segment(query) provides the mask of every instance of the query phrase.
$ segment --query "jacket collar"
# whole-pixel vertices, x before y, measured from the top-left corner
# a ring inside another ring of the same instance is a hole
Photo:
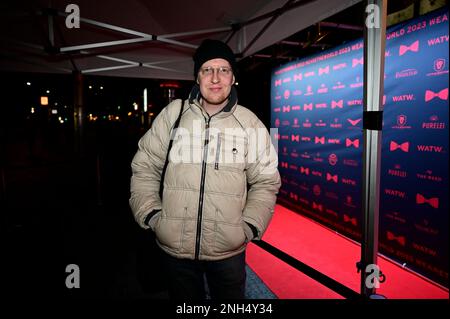
[[[229,113],[225,115],[230,115],[235,108],[237,104],[238,100],[237,99],[237,94],[236,90],[234,86],[232,86],[229,97],[228,98],[228,102],[222,110],[217,113],[218,114],[222,112],[224,112]],[[189,96],[189,103],[191,104],[195,104],[199,106],[201,105],[200,102],[201,98],[202,98],[199,86],[198,84],[195,84],[192,89]]]

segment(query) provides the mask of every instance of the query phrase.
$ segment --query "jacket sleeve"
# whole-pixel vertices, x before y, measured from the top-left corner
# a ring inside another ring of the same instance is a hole
[[[247,180],[249,187],[247,195],[247,200],[244,208],[243,215],[244,221],[254,226],[257,230],[257,236],[253,239],[261,239],[273,215],[274,208],[278,192],[281,185],[281,181],[278,169],[278,159],[276,151],[271,141],[270,136],[266,128],[261,121],[257,120],[257,124],[250,129],[248,135],[249,139],[246,170]]]
[[[176,116],[176,109],[180,109],[174,106],[174,104],[179,105],[179,99],[177,103],[173,102],[163,109],[153,122],[151,127],[142,138],[138,141],[138,149],[131,163],[132,174],[130,186],[130,196],[129,203],[135,219],[141,227],[146,229],[150,227],[144,223],[147,214],[153,211],[162,209],[161,201],[159,193],[161,174],[166,158],[166,154],[170,139],[171,123],[176,121],[169,121]]]

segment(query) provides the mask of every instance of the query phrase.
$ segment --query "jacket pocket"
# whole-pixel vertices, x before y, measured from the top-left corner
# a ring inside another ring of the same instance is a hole
[[[183,236],[184,226],[185,223],[184,218],[174,218],[168,217],[164,212],[160,214],[159,219],[155,227],[155,231],[156,237],[159,243],[167,248],[172,251],[178,252],[181,246],[181,241]]]
[[[154,231],[155,231],[157,225],[159,221],[159,219],[161,215],[161,210],[158,212],[153,216],[151,218],[148,224],[151,230]]]
[[[216,225],[216,228],[214,244],[214,249],[215,253],[222,254],[226,254],[237,250],[245,244],[246,238],[243,228],[241,224],[236,224],[222,223],[218,222]]]

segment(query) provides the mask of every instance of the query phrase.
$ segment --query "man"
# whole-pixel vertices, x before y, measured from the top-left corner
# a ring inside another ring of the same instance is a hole
[[[237,104],[237,96],[235,88],[236,61],[232,51],[225,43],[215,40],[205,40],[198,48],[194,56],[194,74],[196,81],[188,100],[184,102],[180,122],[174,138],[167,167],[164,176],[162,200],[159,194],[161,177],[173,128],[182,104],[180,100],[172,101],[155,119],[151,128],[140,140],[138,150],[132,162],[131,194],[130,205],[136,220],[141,227],[155,231],[158,246],[165,252],[164,257],[168,274],[170,297],[176,299],[200,300],[205,298],[204,275],[212,299],[240,299],[245,297],[245,249],[248,242],[261,238],[272,216],[280,181],[276,154],[267,130],[260,120],[249,110]]]

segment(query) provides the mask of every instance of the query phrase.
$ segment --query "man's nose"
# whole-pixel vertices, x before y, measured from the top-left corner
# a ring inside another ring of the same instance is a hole
[[[213,73],[211,79],[212,82],[214,83],[218,83],[220,80],[219,74],[219,70],[217,69],[213,69]]]

